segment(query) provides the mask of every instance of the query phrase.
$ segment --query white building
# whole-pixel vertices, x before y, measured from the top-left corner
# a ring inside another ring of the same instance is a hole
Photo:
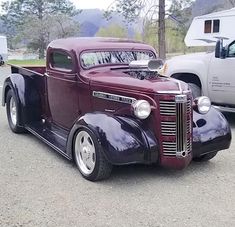
[[[230,39],[226,42],[228,43],[235,39],[235,8],[230,9],[201,16],[199,16],[194,18],[185,38],[185,42],[186,46],[214,46],[217,39],[214,37],[226,37]]]
[[[1,35],[0,36],[0,54],[3,58],[4,61],[7,61],[8,57],[7,41],[7,38],[5,36]]]

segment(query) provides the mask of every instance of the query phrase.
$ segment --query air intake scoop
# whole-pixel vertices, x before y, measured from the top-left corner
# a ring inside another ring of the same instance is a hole
[[[134,61],[130,62],[129,67],[132,69],[146,69],[153,72],[157,72],[161,69],[163,65],[163,61],[160,59],[153,59],[151,60],[142,60]]]

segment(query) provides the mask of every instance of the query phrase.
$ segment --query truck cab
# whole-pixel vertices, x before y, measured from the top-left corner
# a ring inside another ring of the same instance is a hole
[[[155,50],[150,46],[146,44],[129,40],[108,38],[69,38],[52,41],[48,46],[46,66],[28,67],[11,66],[12,73],[4,82],[2,103],[6,108],[9,125],[14,133],[30,132],[68,159],[75,161],[82,176],[89,180],[94,181],[104,179],[110,175],[113,165],[122,165],[138,163],[143,164],[156,164],[166,167],[181,169],[189,165],[192,159],[196,161],[205,161],[214,157],[218,151],[229,148],[231,140],[230,128],[224,116],[210,105],[210,100],[205,96],[194,99],[187,84],[181,81],[160,75],[159,71],[162,66]]]
[[[228,45],[224,47],[223,44],[223,40],[219,39],[216,45],[215,51],[206,53],[198,53],[186,55],[178,56],[171,59],[167,61],[164,67],[164,74],[170,77],[179,79],[189,84],[193,93],[193,97],[197,97],[201,95],[205,95],[209,97],[215,107],[219,109],[224,111],[235,112],[235,102],[234,98],[235,92],[235,79],[234,75],[235,69],[235,41],[233,41]]]

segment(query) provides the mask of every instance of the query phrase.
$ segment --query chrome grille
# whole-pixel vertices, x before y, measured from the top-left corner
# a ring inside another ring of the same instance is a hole
[[[191,99],[184,95],[178,95],[180,96],[171,97],[171,100],[160,100],[160,115],[164,118],[161,122],[161,131],[163,138],[162,144],[163,150],[163,154],[166,156],[178,156],[183,157],[191,152],[192,148],[191,133],[192,128],[191,123]]]
[[[163,140],[163,154],[166,156],[175,156],[176,154],[176,142],[164,142]]]
[[[177,131],[176,135],[177,147],[177,152],[186,151],[186,145],[187,135],[186,131],[187,127],[187,117],[186,108],[187,103],[183,102],[180,102],[176,104],[176,123]]]
[[[187,102],[187,115],[191,116],[187,119],[187,134],[190,134],[192,129],[191,115],[192,111],[192,103],[191,99],[188,99]]]
[[[160,114],[163,115],[168,116],[166,115],[175,116],[176,114],[176,103],[171,101],[160,101]]]
[[[162,121],[161,125],[162,135],[167,136],[176,135],[176,122],[164,121]]]
[[[192,145],[191,138],[187,140],[187,150],[189,153],[192,149]]]

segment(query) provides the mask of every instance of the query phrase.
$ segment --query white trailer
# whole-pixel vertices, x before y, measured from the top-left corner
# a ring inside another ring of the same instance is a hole
[[[215,46],[215,44],[217,40],[215,37],[225,37],[230,38],[225,43],[229,43],[233,40],[235,40],[235,32],[234,28],[235,20],[235,8],[230,9],[201,16],[199,16],[194,18],[185,38],[185,42],[186,46]]]
[[[6,36],[0,35],[0,54],[2,57],[4,62],[6,62],[8,58],[8,53],[7,44],[7,40]]]

